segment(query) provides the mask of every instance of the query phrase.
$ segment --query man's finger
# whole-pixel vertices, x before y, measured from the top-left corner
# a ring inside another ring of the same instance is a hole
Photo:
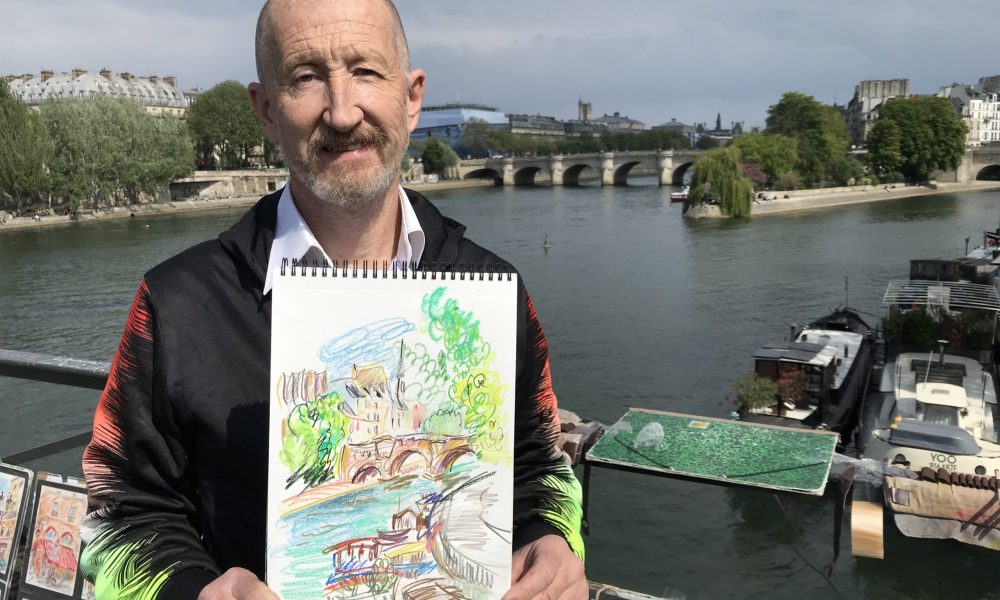
[[[530,600],[535,598],[548,588],[552,584],[556,577],[556,573],[553,573],[544,563],[534,562],[531,566],[511,588],[503,597],[503,600]]]
[[[572,585],[559,596],[559,600],[587,600],[589,597],[589,586],[586,580],[581,578],[574,581]]]

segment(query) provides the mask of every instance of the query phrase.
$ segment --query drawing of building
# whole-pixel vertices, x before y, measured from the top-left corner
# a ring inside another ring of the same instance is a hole
[[[28,565],[27,582],[41,587],[71,594],[74,588],[81,545],[80,526],[86,511],[86,494],[48,487],[44,487],[40,493]]]
[[[351,420],[348,437],[348,444],[368,444],[380,436],[413,433],[414,410],[407,406],[402,398],[404,386],[401,379],[397,378],[396,385],[391,387],[384,367],[379,364],[361,366],[353,365],[350,381],[346,385],[348,396],[344,403],[344,411]]]

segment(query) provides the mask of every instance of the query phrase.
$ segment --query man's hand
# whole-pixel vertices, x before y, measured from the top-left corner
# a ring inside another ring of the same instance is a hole
[[[279,600],[277,595],[272,591],[251,572],[245,569],[233,567],[227,571],[203,589],[198,596],[198,600]]]
[[[512,561],[512,588],[503,596],[503,600],[587,600],[589,593],[583,563],[573,554],[565,540],[557,535],[547,535],[515,552]]]

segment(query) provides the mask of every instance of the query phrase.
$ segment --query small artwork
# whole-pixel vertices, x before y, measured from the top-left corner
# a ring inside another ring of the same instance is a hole
[[[71,483],[39,478],[35,485],[33,517],[29,532],[19,598],[79,598],[82,590],[83,579],[78,570],[82,546],[80,528],[86,514],[87,500],[85,488]]]
[[[499,599],[509,587],[513,482],[513,411],[517,281],[441,281],[441,274],[434,280],[276,277],[273,303],[267,582],[283,599]]]
[[[0,600],[4,600],[8,589],[27,511],[28,491],[32,477],[32,471],[0,463]]]

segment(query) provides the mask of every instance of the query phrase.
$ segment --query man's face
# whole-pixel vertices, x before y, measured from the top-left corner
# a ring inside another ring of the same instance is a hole
[[[369,214],[377,210],[397,180],[400,161],[407,147],[409,133],[416,127],[423,93],[423,72],[405,72],[395,41],[394,21],[382,0],[283,0],[275,3],[271,11],[273,40],[263,87],[251,85],[251,99],[267,134],[281,146],[294,180],[308,188],[319,201]]]

